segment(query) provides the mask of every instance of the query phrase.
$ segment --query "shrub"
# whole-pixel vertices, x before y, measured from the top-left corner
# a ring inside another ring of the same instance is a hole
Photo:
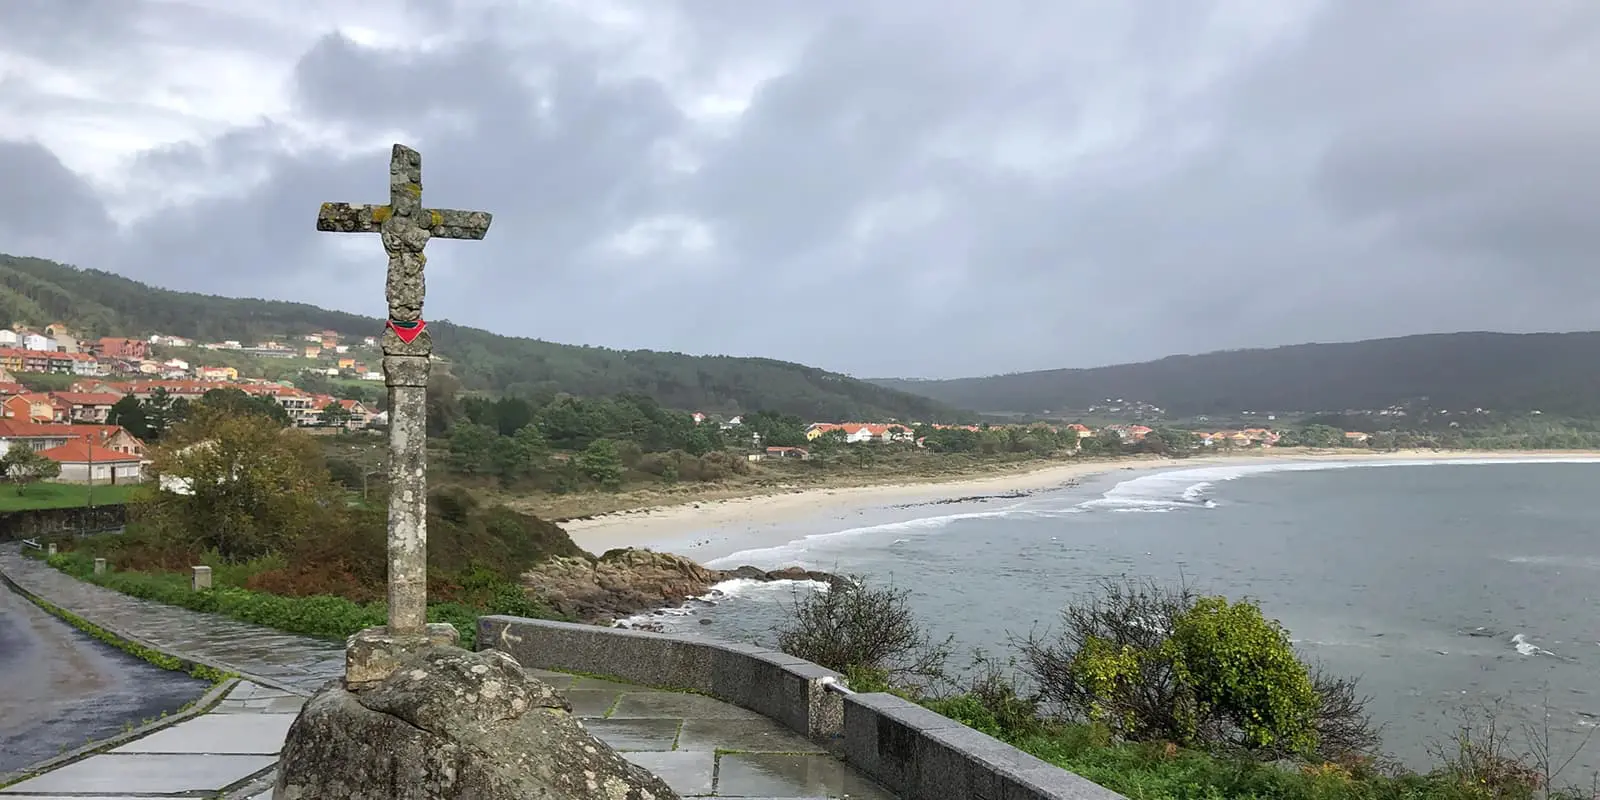
[[[1239,731],[1239,743],[1248,749],[1278,753],[1308,754],[1314,751],[1317,741],[1314,718],[1319,706],[1307,667],[1299,661],[1282,626],[1264,618],[1258,606],[1245,601],[1231,603],[1224,597],[1202,597],[1176,620],[1161,654],[1171,659],[1179,679],[1188,690],[1197,722],[1214,718]]]
[[[1367,698],[1356,695],[1354,681],[1331,677],[1300,662],[1281,626],[1264,618],[1255,603],[1199,596],[1186,586],[1171,588],[1127,579],[1103,581],[1099,592],[1067,606],[1061,614],[1062,630],[1055,635],[1033,634],[1017,642],[1026,675],[1033,681],[1049,711],[1062,720],[1104,725],[1116,738],[1127,741],[1165,741],[1213,750],[1239,747],[1264,760],[1299,754],[1342,764],[1361,763],[1378,744],[1378,734],[1365,711]]]
[[[1062,630],[1055,634],[1035,632],[1013,643],[1020,653],[1023,672],[1032,680],[1048,711],[1063,719],[1104,724],[1121,739],[1186,741],[1194,723],[1184,712],[1186,694],[1169,659],[1158,657],[1167,633],[1196,597],[1186,586],[1168,590],[1151,582],[1104,580],[1098,592],[1084,596],[1061,611]]]
[[[942,677],[952,640],[933,641],[910,607],[908,590],[871,587],[863,577],[852,576],[834,580],[828,587],[803,595],[797,594],[787,624],[777,629],[780,650],[868,682],[926,685]]]

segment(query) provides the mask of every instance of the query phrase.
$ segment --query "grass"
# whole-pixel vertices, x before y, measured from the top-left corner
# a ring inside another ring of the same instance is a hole
[[[113,505],[126,503],[130,493],[140,488],[134,484],[100,485],[42,482],[22,488],[14,484],[0,485],[0,512],[85,507],[91,498],[96,505]]]
[[[235,676],[210,666],[186,660],[133,642],[92,623],[79,616],[39,598],[30,596],[30,600],[47,612],[63,620],[73,627],[104,643],[162,669],[184,672],[195,678],[207,681],[214,685]]]
[[[364,629],[385,625],[387,608],[383,602],[360,603],[341,597],[326,595],[290,597],[247,589],[242,585],[254,574],[277,564],[269,559],[257,564],[213,565],[213,589],[193,591],[188,574],[118,570],[113,561],[105,574],[95,575],[91,552],[68,551],[47,558],[47,564],[69,575],[131,596],[206,613],[213,613],[295,634],[338,641]],[[482,615],[503,614],[541,618],[559,618],[552,611],[531,602],[515,602],[515,598],[494,607],[478,607],[455,602],[429,604],[428,621],[451,623],[460,634],[462,648],[474,649],[477,618]]]

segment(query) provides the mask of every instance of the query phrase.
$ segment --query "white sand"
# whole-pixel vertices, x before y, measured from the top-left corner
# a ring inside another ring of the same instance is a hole
[[[707,500],[604,515],[561,523],[579,546],[595,554],[617,547],[661,547],[670,542],[680,542],[699,531],[741,527],[762,528],[825,511],[847,510],[984,495],[1055,488],[1083,478],[1121,470],[1182,469],[1251,461],[1370,460],[1420,460],[1600,457],[1600,453],[1573,451],[1545,452],[1402,451],[1390,453],[1336,450],[1332,451],[1255,451],[1232,455],[1212,455],[1183,459],[1145,458],[1068,462],[1019,473],[913,484],[890,484],[844,488],[819,488],[725,500]],[[734,549],[763,545],[754,542],[727,542]],[[714,557],[713,553],[695,552],[699,559]]]

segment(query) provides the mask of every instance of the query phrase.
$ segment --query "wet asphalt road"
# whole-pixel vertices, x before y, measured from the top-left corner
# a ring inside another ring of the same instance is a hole
[[[166,712],[175,711],[207,690],[210,684],[178,672],[160,669],[90,637],[49,614],[15,593],[0,585],[0,773],[15,770],[116,733]]]

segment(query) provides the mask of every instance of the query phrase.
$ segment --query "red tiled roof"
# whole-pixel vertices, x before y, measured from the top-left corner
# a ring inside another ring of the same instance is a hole
[[[52,394],[55,398],[72,405],[113,405],[123,399],[123,395],[112,393],[66,392],[53,392]]]
[[[87,463],[91,461],[96,463],[127,462],[137,463],[141,461],[140,457],[97,446],[92,446],[81,440],[73,440],[63,445],[42,451],[39,454],[61,463]]]

